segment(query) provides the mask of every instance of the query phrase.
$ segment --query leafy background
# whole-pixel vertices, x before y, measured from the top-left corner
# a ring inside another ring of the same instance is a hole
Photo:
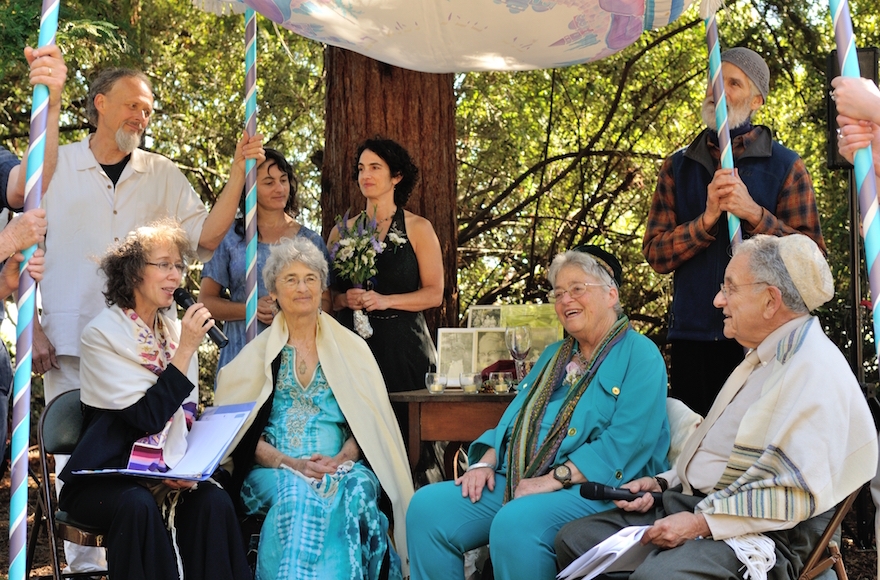
[[[672,151],[687,144],[701,129],[699,105],[705,91],[706,51],[702,23],[693,9],[669,27],[646,34],[624,52],[595,63],[559,69],[511,73],[468,73],[455,76],[458,178],[458,312],[464,324],[469,305],[542,300],[547,288],[544,271],[555,253],[578,243],[599,243],[615,250],[625,265],[624,306],[641,330],[663,345],[672,279],[654,273],[641,257],[641,237],[660,162]],[[220,17],[199,11],[186,2],[167,0],[128,0],[113,3],[73,0],[62,4],[58,41],[65,53],[70,72],[64,96],[61,142],[79,140],[87,130],[83,101],[91,74],[105,67],[119,64],[143,69],[154,82],[156,111],[148,132],[147,147],[174,159],[209,206],[222,187],[243,121],[243,25],[241,16]],[[837,290],[836,298],[819,312],[827,329],[843,350],[850,347],[848,172],[827,170],[826,59],[834,44],[826,3],[776,0],[741,0],[729,3],[719,18],[722,46],[746,45],[764,54],[771,69],[771,96],[754,121],[770,126],[783,144],[801,153],[813,177]],[[323,46],[273,26],[267,19],[260,19],[258,69],[259,128],[268,143],[290,157],[300,181],[301,220],[314,228],[321,223],[320,165],[323,149],[324,77]],[[38,3],[0,0],[0,143],[20,153],[26,148],[30,95],[22,47],[37,40]],[[876,46],[880,0],[863,0],[850,3],[858,46]],[[876,373],[870,330],[866,325],[857,335],[865,341],[869,379]],[[212,377],[210,346],[204,354],[205,376]],[[189,285],[198,286],[199,268],[192,270]]]
[[[469,305],[541,300],[547,289],[545,270],[554,253],[578,243],[599,243],[614,250],[625,266],[622,302],[640,330],[663,346],[672,279],[652,272],[640,253],[645,220],[661,159],[693,139],[701,129],[699,106],[705,91],[706,51],[702,24],[693,9],[669,27],[643,35],[637,43],[616,55],[593,64],[529,72],[456,74],[458,263],[445,266],[457,268],[459,319],[465,324]],[[199,11],[184,0],[63,1],[57,42],[63,48],[70,72],[64,95],[61,135],[63,143],[79,140],[88,131],[83,104],[90,76],[106,66],[129,66],[144,70],[153,81],[157,107],[148,132],[147,147],[174,159],[209,206],[222,188],[243,122],[243,24],[241,16],[220,17]],[[812,175],[838,293],[819,313],[829,335],[848,354],[854,339],[864,344],[868,380],[876,380],[875,352],[869,323],[851,333],[848,172],[827,169],[827,56],[834,46],[827,4],[809,0],[733,0],[718,17],[722,46],[746,45],[764,54],[771,69],[771,96],[754,121],[771,126],[780,142],[800,153]],[[314,229],[321,225],[321,162],[324,145],[324,47],[260,20],[258,67],[259,128],[269,145],[287,154],[300,181],[301,220]],[[27,145],[30,93],[22,47],[36,44],[40,4],[34,0],[0,0],[0,143],[21,154]],[[850,1],[858,46],[878,46],[880,0]],[[200,351],[202,400],[210,403],[217,351],[207,342]],[[41,384],[34,381],[34,418],[41,412]],[[198,265],[189,273],[188,287],[197,288],[200,275]],[[871,576],[873,561],[862,567]]]

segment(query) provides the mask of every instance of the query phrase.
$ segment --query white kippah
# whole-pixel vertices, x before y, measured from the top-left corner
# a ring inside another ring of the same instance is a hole
[[[827,261],[814,241],[806,235],[800,234],[795,234],[779,238],[778,249],[789,275],[808,309],[811,311],[823,305],[833,297],[834,291],[833,279]]]

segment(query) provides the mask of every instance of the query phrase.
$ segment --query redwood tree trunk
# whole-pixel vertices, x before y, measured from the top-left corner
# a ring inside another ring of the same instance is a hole
[[[419,169],[419,180],[406,206],[408,210],[426,218],[432,223],[439,239],[443,258],[445,287],[443,305],[425,312],[432,335],[436,337],[436,328],[457,325],[457,285],[455,127],[455,107],[452,74],[435,74],[421,73],[388,65],[344,49],[327,46],[325,54],[326,94],[325,130],[325,149],[322,166],[322,225],[325,239],[339,217],[350,208],[353,212],[365,209],[365,201],[352,177],[355,151],[361,142],[377,135],[397,141],[409,151]]]

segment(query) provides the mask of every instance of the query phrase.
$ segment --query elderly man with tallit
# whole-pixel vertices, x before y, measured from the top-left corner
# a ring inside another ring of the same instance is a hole
[[[833,297],[833,283],[828,265],[815,243],[804,235],[777,237],[757,235],[738,246],[713,303],[724,313],[724,333],[749,349],[745,360],[731,374],[702,424],[686,443],[676,465],[667,472],[623,485],[631,491],[664,492],[661,506],[649,494],[631,502],[617,501],[618,509],[577,520],[563,528],[555,539],[559,565],[563,567],[625,526],[648,525],[640,542],[657,546],[631,574],[630,579],[741,578],[744,565],[752,580],[795,578],[832,514],[834,506],[874,476],[878,458],[877,435],[864,397],[844,357],[823,332],[819,320],[808,314]]]

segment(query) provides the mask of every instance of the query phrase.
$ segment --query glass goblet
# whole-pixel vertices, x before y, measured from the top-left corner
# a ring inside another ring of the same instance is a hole
[[[516,376],[517,382],[522,381],[526,374],[526,369],[525,360],[528,356],[531,349],[531,340],[529,327],[525,326],[507,327],[505,334],[506,344],[511,356],[515,360]]]

